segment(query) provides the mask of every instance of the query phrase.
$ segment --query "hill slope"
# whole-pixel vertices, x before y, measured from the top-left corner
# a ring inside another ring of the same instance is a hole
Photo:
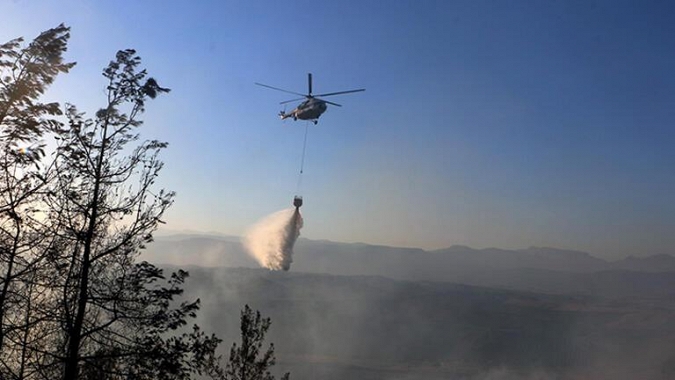
[[[271,272],[261,269],[192,268],[186,294],[201,297],[203,304],[202,324],[209,326],[228,342],[237,339],[239,309],[246,303],[270,316],[273,322],[269,340],[275,343],[279,360],[278,370],[291,371],[295,378],[351,379],[447,379],[589,379],[658,379],[675,377],[675,304],[672,299],[629,299],[612,301],[593,297],[546,295],[444,283],[399,281],[373,276],[339,276],[290,272]]]

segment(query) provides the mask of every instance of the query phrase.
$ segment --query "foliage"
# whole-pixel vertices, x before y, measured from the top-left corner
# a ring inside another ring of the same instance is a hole
[[[224,379],[231,380],[274,380],[274,376],[269,372],[269,368],[275,364],[276,360],[274,354],[274,347],[272,343],[263,354],[262,347],[264,338],[271,324],[270,318],[263,318],[258,310],[255,312],[246,304],[241,313],[241,322],[240,326],[242,339],[239,347],[235,342],[231,348],[229,360],[225,370]],[[281,378],[283,380],[289,379],[289,373],[285,373]]]
[[[49,278],[50,268],[44,261],[53,237],[46,233],[42,207],[49,169],[41,164],[44,158],[44,143],[39,139],[46,133],[62,125],[57,118],[62,113],[58,103],[43,103],[38,100],[59,73],[67,73],[75,63],[65,63],[63,57],[69,37],[69,28],[60,25],[42,33],[26,47],[22,47],[23,39],[19,37],[0,46],[0,353],[0,379],[28,378],[36,373],[35,364],[44,365],[49,359],[37,353],[46,351],[45,343],[41,338],[47,334],[45,330],[49,316],[45,310],[50,303],[50,291],[42,285]]]
[[[58,103],[40,103],[39,99],[58,74],[68,72],[75,63],[63,63],[70,29],[61,25],[43,33],[23,49],[21,38],[0,45],[0,379],[187,379],[196,374],[217,377],[223,373],[216,351],[221,339],[206,334],[196,325],[188,326],[188,321],[196,316],[200,300],[185,301],[182,286],[189,273],[179,270],[166,277],[162,270],[147,262],[137,262],[138,253],[148,244],[164,213],[173,202],[174,192],[154,188],[163,165],[158,155],[168,144],[157,140],[141,141],[137,131],[147,102],[168,91],[139,67],[141,60],[132,49],[119,51],[102,73],[106,81],[106,104],[89,119],[73,105],[65,105],[66,124],[60,121],[61,109]],[[50,159],[45,153],[44,137],[53,137],[58,144]]]
[[[57,27],[43,32],[25,48],[21,48],[22,38],[18,38],[0,45],[0,122],[2,126],[0,137],[3,143],[11,145],[21,142],[33,142],[36,137],[40,137],[48,127],[58,126],[58,121],[43,117],[47,115],[61,115],[58,103],[40,103],[38,99],[59,73],[66,73],[73,67],[75,63],[64,63],[62,55],[66,50],[68,40],[70,36],[68,28],[62,24]]]

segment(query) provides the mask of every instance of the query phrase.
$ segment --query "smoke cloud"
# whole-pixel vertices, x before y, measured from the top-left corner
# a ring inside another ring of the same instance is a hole
[[[243,244],[247,252],[263,267],[273,270],[280,270],[289,271],[292,261],[293,247],[300,234],[300,230],[303,225],[303,220],[298,208],[281,210],[266,217],[249,229],[243,237]]]

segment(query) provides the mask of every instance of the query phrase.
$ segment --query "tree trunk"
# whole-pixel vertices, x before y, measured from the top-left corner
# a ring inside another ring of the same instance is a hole
[[[3,283],[2,290],[0,293],[0,353],[4,347],[5,328],[4,323],[4,315],[6,308],[5,302],[6,304],[10,281],[12,280],[14,261],[16,256],[18,240],[21,232],[21,227],[18,221],[16,221],[16,234],[14,237],[13,245],[9,254],[9,261],[7,265],[7,268]]]
[[[89,274],[91,263],[91,252],[98,215],[98,208],[101,179],[101,171],[106,144],[107,134],[107,125],[103,126],[103,134],[99,157],[96,163],[93,194],[91,202],[92,206],[92,212],[88,219],[88,226],[84,241],[84,250],[82,260],[82,266],[79,280],[77,309],[74,321],[69,333],[69,338],[67,355],[64,374],[64,380],[73,380],[77,379],[79,371],[79,350],[82,337],[82,333],[84,318],[89,297],[88,296]]]

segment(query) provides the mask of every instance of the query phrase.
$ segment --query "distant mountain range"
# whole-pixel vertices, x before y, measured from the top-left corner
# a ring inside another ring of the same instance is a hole
[[[675,296],[675,257],[670,255],[659,255],[644,257],[630,257],[614,262],[601,259],[584,252],[541,247],[513,250],[491,248],[485,249],[474,249],[464,246],[453,246],[442,250],[426,251],[421,249],[392,247],[357,243],[342,243],[319,240],[300,239],[296,244],[291,271],[340,275],[373,275],[402,280],[427,281],[440,281],[548,293],[581,294],[608,297],[639,296]],[[229,236],[189,234],[159,236],[147,249],[142,257],[156,263],[178,265],[195,265],[209,267],[234,267],[255,268],[259,265],[246,254],[238,238]]]

